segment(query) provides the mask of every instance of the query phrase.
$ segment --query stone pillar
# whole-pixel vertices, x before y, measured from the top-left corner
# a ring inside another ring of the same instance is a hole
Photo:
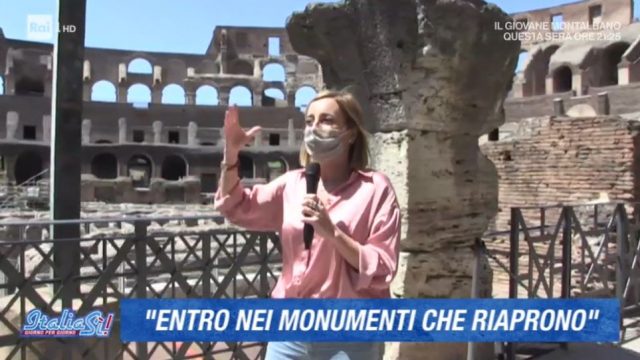
[[[230,93],[230,89],[224,89],[220,88],[218,92],[219,101],[219,105],[224,106],[228,106],[229,104]]]
[[[252,101],[252,105],[255,107],[261,107],[262,105],[262,92],[260,91],[255,91],[254,93],[253,91]]]
[[[15,82],[14,75],[11,73],[4,78],[4,94],[7,95],[14,95],[15,93]]]
[[[288,105],[292,107],[296,106],[295,105],[295,91],[290,90],[286,92],[287,101]]]
[[[151,103],[155,104],[159,104],[162,103],[162,89],[157,86],[153,86],[151,89]]]
[[[561,98],[556,98],[553,101],[554,116],[565,116],[564,100]]]
[[[156,144],[161,144],[162,142],[162,137],[163,123],[160,121],[154,121],[152,125],[152,127],[154,138],[153,143]]]
[[[288,146],[292,147],[296,145],[296,140],[295,136],[296,136],[295,132],[294,123],[293,119],[288,119],[288,125],[287,140]]]
[[[630,63],[626,60],[622,60],[622,63],[619,65],[618,70],[618,85],[628,85],[630,82]]]
[[[583,74],[581,71],[577,73],[573,73],[572,78],[572,89],[573,91],[575,96],[581,96],[585,94],[582,86]]]
[[[254,65],[253,76],[257,78],[262,78],[263,74],[261,67],[260,60],[261,59],[255,59],[254,61]]]
[[[196,122],[191,121],[188,125],[188,146],[197,146],[198,144],[197,136],[198,130],[198,126]]]
[[[504,33],[485,24],[506,23],[511,18],[496,6],[473,0],[425,1],[400,0],[396,1],[353,0],[338,4],[318,4],[290,17],[286,26],[290,41],[296,53],[316,58],[322,66],[324,79],[330,88],[350,87],[363,106],[367,127],[373,134],[371,149],[373,166],[388,176],[395,190],[402,213],[401,253],[397,273],[391,287],[393,296],[408,298],[471,298],[474,253],[471,245],[482,235],[497,212],[497,172],[490,160],[479,151],[478,138],[504,123],[502,105],[516,66],[520,44],[504,40]],[[467,358],[467,344],[443,343],[395,343],[387,345],[385,359],[463,360]],[[486,258],[480,256],[479,295],[484,298],[491,295],[491,271]],[[493,359],[493,343],[476,348],[475,360]]]
[[[43,115],[43,120],[42,124],[43,128],[43,141],[47,143],[51,143],[51,115]]]
[[[119,129],[118,135],[119,133],[118,141],[121,145],[122,144],[127,142],[127,122],[126,118],[119,118],[118,123],[119,127],[118,131]]]
[[[192,91],[188,91],[190,92],[185,92],[185,99],[186,105],[195,105],[196,101],[196,93]]]
[[[597,94],[597,111],[598,115],[609,115],[610,113],[610,104],[608,94],[607,92],[602,92]]]
[[[117,88],[116,101],[119,103],[126,103],[127,101],[128,88],[124,85],[118,85]]]
[[[261,132],[256,135],[254,139],[254,145],[255,147],[259,147],[262,146],[262,132]]]
[[[90,139],[91,135],[91,131],[92,123],[90,119],[84,119],[82,123],[82,144],[88,144],[92,141]]]
[[[16,136],[19,125],[19,113],[14,111],[10,111],[7,113],[6,122],[6,139],[8,140],[12,140],[16,139]]]
[[[545,94],[552,94],[554,93],[553,84],[553,77],[549,76],[548,75],[545,79]]]

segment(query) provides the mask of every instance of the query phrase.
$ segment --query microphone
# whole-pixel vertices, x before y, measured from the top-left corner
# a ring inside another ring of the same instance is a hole
[[[305,170],[305,176],[306,182],[307,194],[317,194],[317,188],[320,176],[320,167],[319,163],[315,163],[308,164]],[[304,223],[303,234],[305,247],[306,251],[310,249],[312,241],[314,234],[314,229],[312,225]]]

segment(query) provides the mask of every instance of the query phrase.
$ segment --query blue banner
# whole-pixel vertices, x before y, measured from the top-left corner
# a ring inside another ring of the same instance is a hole
[[[127,342],[158,341],[257,341],[370,342],[393,341],[412,342],[618,342],[620,330],[619,302],[615,299],[513,299],[385,299],[343,300],[295,299],[273,300],[256,299],[246,300],[214,299],[123,299],[120,304],[121,316],[121,340]]]

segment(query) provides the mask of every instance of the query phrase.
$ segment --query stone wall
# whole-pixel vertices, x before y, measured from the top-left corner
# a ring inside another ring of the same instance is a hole
[[[499,209],[492,228],[499,230],[509,230],[510,207],[543,206],[562,204],[580,204],[597,201],[636,200],[638,196],[637,182],[638,174],[637,164],[640,153],[639,122],[623,119],[616,116],[607,117],[575,118],[548,118],[544,121],[530,121],[528,130],[512,140],[486,143],[481,146],[482,151],[495,163],[499,178]]]

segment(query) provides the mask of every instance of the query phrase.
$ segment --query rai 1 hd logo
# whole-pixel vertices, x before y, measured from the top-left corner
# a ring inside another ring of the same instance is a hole
[[[28,14],[27,17],[27,39],[37,41],[52,40],[54,31],[53,15],[38,15]]]

